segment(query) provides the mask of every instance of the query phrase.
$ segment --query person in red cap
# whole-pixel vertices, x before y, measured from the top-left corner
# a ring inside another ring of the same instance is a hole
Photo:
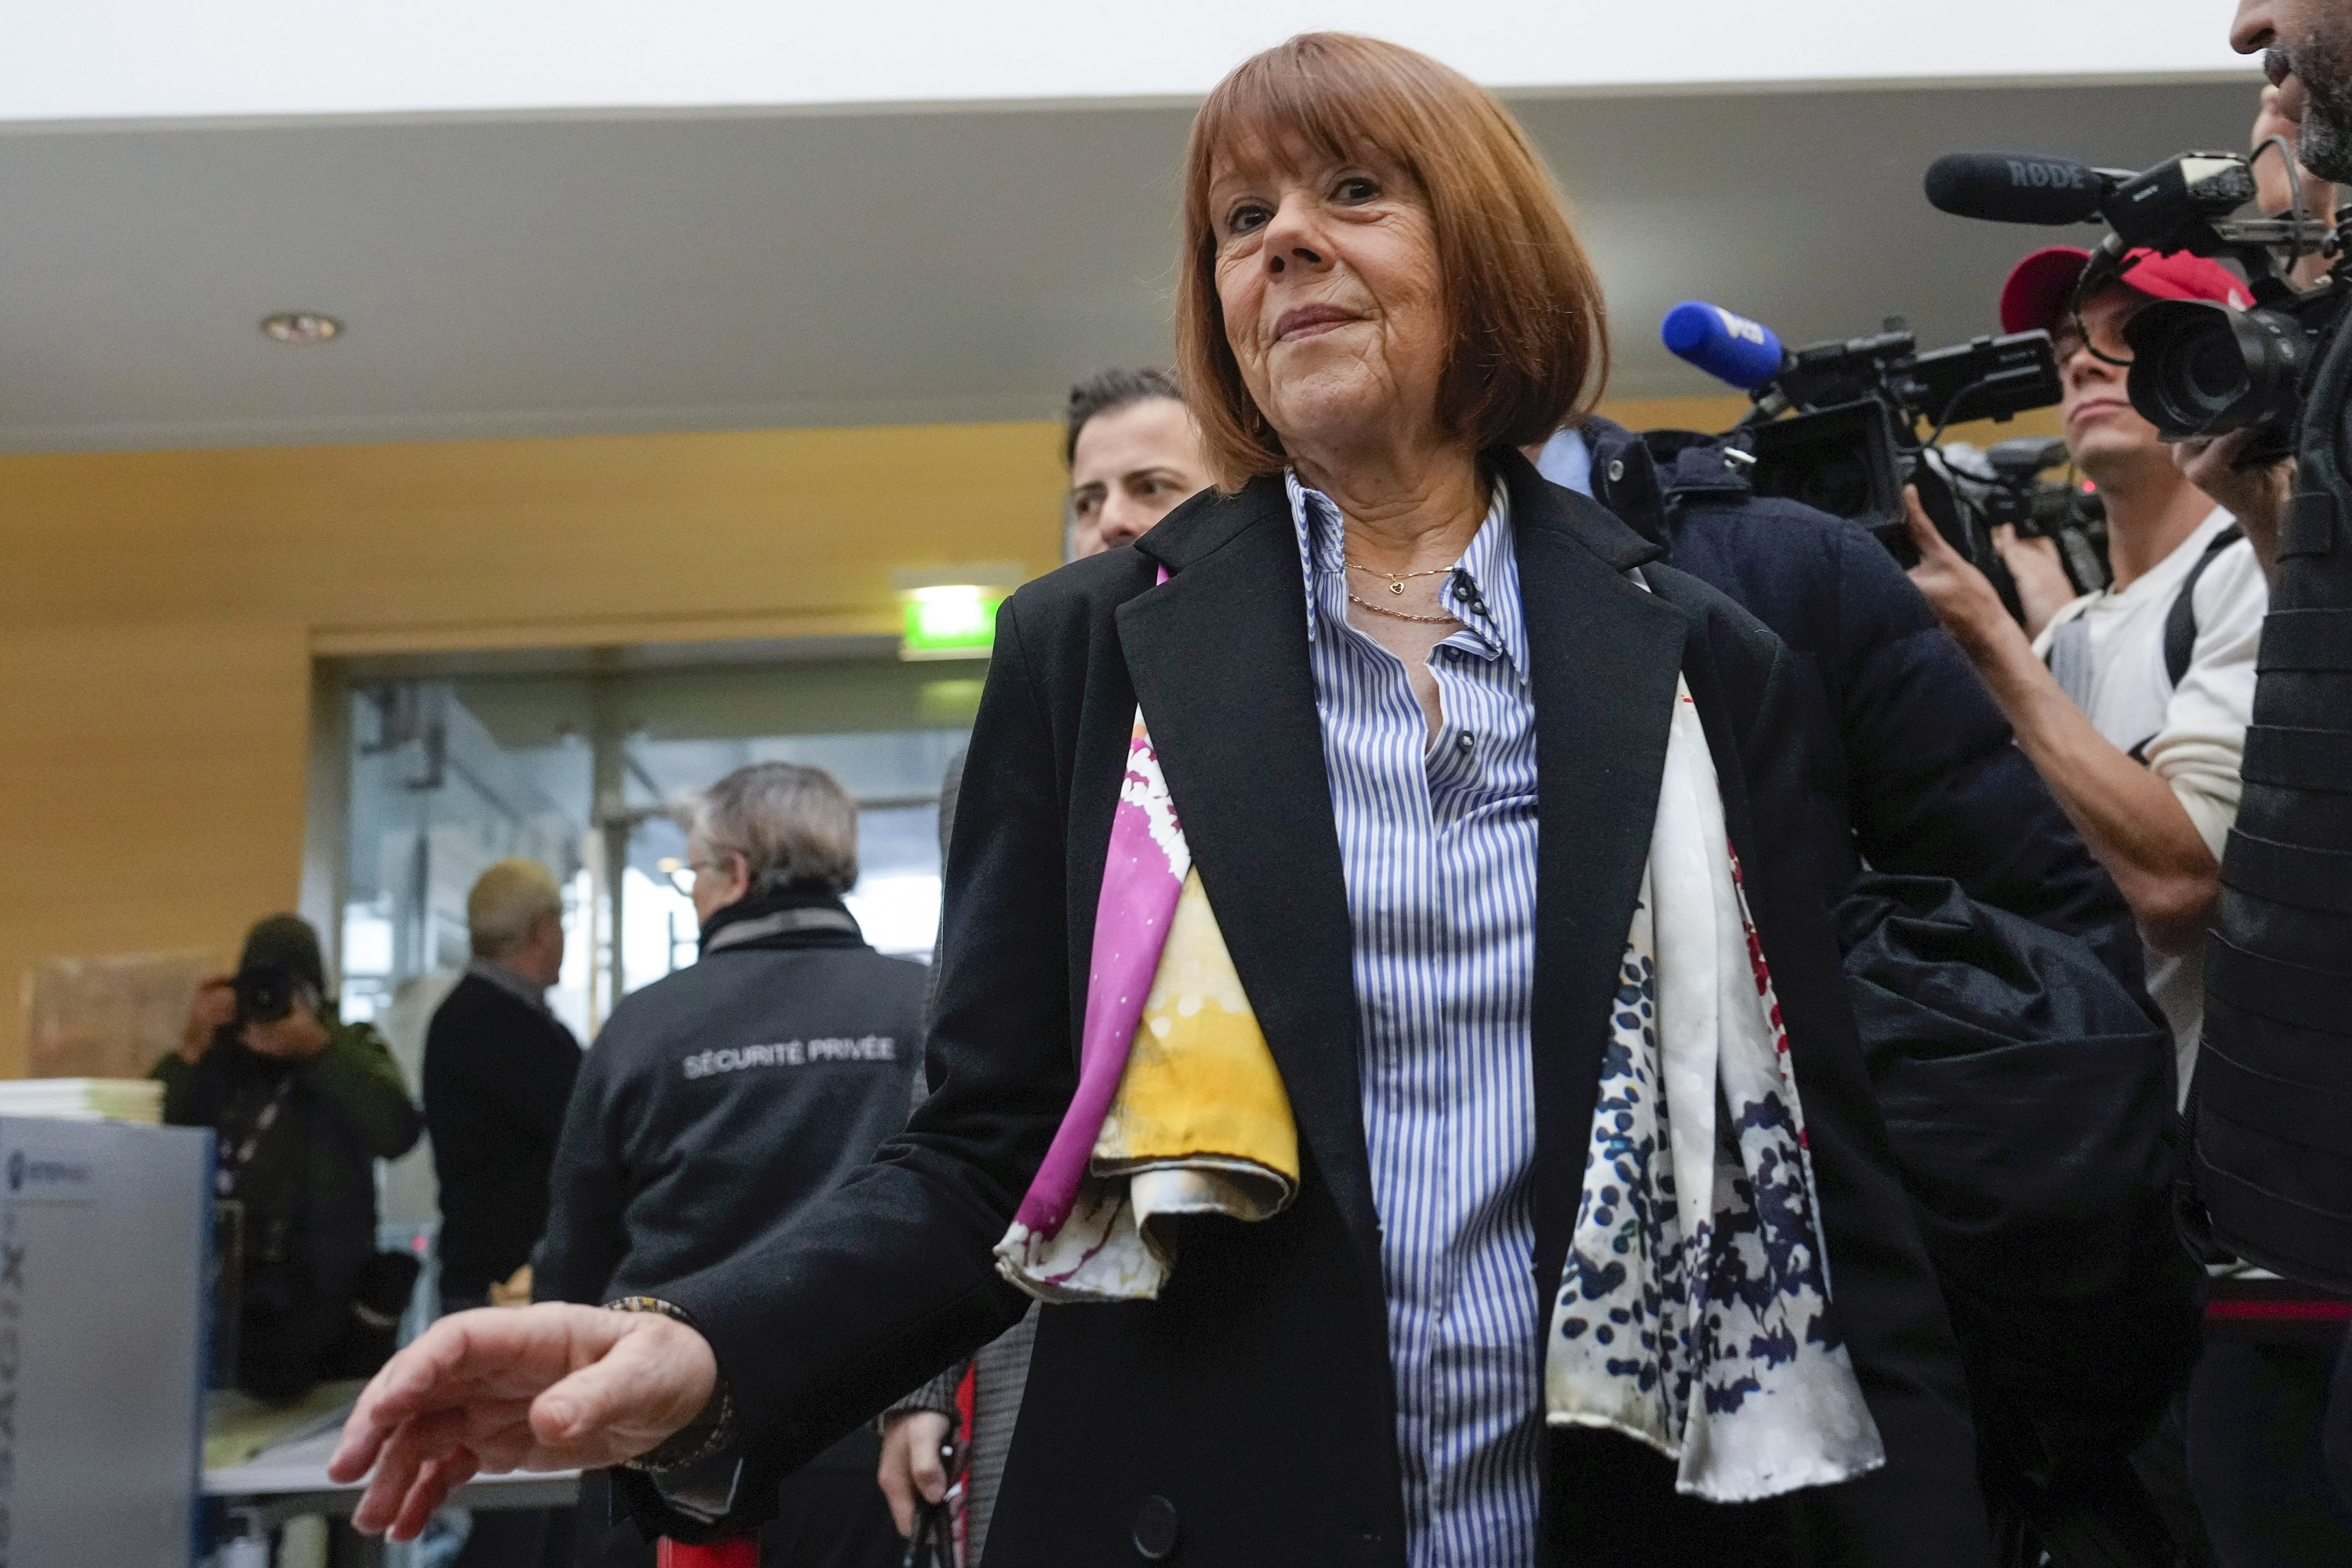
[[[2130,252],[2119,277],[2075,299],[2089,252],[2056,247],[2029,254],[2011,270],[1999,300],[2004,331],[2050,331],[2063,374],[2062,431],[2074,465],[2098,487],[2107,510],[2112,584],[2063,605],[2030,642],[1983,575],[1943,542],[1914,501],[1911,527],[1923,558],[1911,574],[1986,680],[2028,753],[2134,910],[2146,949],[2149,991],[2172,1026],[2180,1090],[2185,1098],[2202,1034],[2206,934],[2220,892],[2220,864],[2242,791],[2241,772],[2256,679],[2255,658],[2269,597],[2263,568],[2231,513],[2184,472],[2205,454],[2176,455],[2128,400],[2126,325],[2151,300],[2199,300],[2242,309],[2250,302],[2245,281],[2216,262],[2190,256]],[[2285,1455],[2307,1439],[2326,1385],[2324,1362],[2303,1369],[2287,1390],[2249,1345],[2210,1343],[2168,1436],[2142,1457],[2158,1461],[2147,1475],[2180,1531],[2208,1531],[2228,1564],[2352,1560],[2352,1538],[2325,1505],[2303,1506],[2315,1489],[2283,1479],[2305,1472]]]
[[[2200,1030],[2202,933],[2218,889],[2218,859],[2238,801],[2244,729],[2251,713],[2254,652],[2266,599],[2261,573],[2229,512],[2192,484],[2126,394],[2126,324],[2150,300],[2204,300],[2242,309],[2249,301],[2244,281],[2211,259],[2131,251],[2119,279],[2074,300],[2089,252],[2056,246],[2029,254],[2011,272],[1999,300],[2004,331],[2050,331],[2062,369],[2062,432],[2075,466],[2097,486],[2106,507],[2113,584],[2062,607],[2032,642],[2003,609],[1990,583],[1913,511],[1923,559],[1912,574],[2002,703],[2019,739],[2133,908],[2147,949],[2149,988],[2172,1026],[2184,1092]],[[2168,665],[2166,637],[2179,602],[2190,618],[2189,655],[2179,668]]]

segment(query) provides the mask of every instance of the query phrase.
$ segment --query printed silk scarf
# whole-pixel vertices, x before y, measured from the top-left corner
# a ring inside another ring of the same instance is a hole
[[[1828,1266],[1788,1044],[1725,826],[1714,768],[1688,689],[1678,683],[1653,837],[1612,1016],[1573,1237],[1549,1331],[1544,1382],[1548,1422],[1611,1428],[1678,1462],[1677,1489],[1714,1501],[1745,1501],[1847,1479],[1883,1465],[1883,1448],[1844,1349],[1827,1321]],[[1288,1205],[1299,1182],[1297,1135],[1287,1097],[1208,903],[1139,710],[1098,903],[1076,1097],[997,1253],[999,1270],[1037,1300],[1059,1303],[1152,1300],[1178,1261],[1161,1216],[1202,1213],[1263,1220]]]

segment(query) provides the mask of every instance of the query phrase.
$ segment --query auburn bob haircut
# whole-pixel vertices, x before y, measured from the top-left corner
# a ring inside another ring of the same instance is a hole
[[[1214,89],[1192,124],[1185,167],[1177,326],[1181,380],[1221,486],[1229,490],[1286,466],[1284,446],[1246,390],[1227,337],[1215,282],[1216,237],[1207,198],[1219,160],[1290,135],[1338,162],[1376,154],[1413,179],[1430,210],[1454,347],[1440,385],[1438,418],[1483,449],[1541,442],[1596,399],[1608,374],[1605,313],[1600,283],[1565,215],[1560,197],[1518,124],[1493,97],[1455,71],[1420,53],[1376,39],[1338,33],[1304,33],[1243,63]]]

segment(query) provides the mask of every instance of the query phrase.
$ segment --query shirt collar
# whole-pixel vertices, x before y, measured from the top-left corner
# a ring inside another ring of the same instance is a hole
[[[2174,595],[2197,560],[2205,552],[2214,537],[2237,521],[2227,509],[2219,506],[2161,561],[2121,591],[2105,588],[2085,597],[2093,604],[2133,605]]]
[[[1539,474],[1550,482],[1591,498],[1593,494],[1591,482],[1592,453],[1589,443],[1577,428],[1569,426],[1555,432],[1539,453],[1535,465]]]
[[[1458,602],[1448,581],[1444,593],[1445,606],[1462,619],[1466,629],[1445,640],[1465,647],[1458,639],[1470,638],[1485,651],[1499,652],[1508,662],[1522,687],[1528,683],[1526,638],[1507,489],[1496,482],[1489,512],[1456,565],[1475,590],[1482,608]],[[1320,616],[1328,609],[1342,614],[1345,604],[1344,522],[1335,504],[1326,495],[1303,484],[1294,469],[1287,469],[1284,479],[1302,561],[1309,645],[1318,635]],[[1328,584],[1332,597],[1327,605],[1322,591]]]
[[[486,957],[475,956],[467,964],[466,973],[499,988],[543,1014],[550,1011],[545,1000],[543,988],[534,986],[530,981],[504,965]]]

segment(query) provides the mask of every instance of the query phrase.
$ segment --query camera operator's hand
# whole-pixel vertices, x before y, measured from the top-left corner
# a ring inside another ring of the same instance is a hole
[[[308,997],[298,996],[286,1016],[270,1022],[252,1021],[245,1025],[238,1037],[244,1045],[257,1055],[287,1061],[304,1061],[321,1053],[330,1042],[331,1034]]]
[[[235,1019],[236,1006],[233,976],[218,973],[203,981],[196,990],[176,1055],[191,1067],[199,1063],[209,1050],[218,1031]]]
[[[1991,542],[2011,576],[2017,591],[2028,637],[2037,637],[2056,613],[2079,595],[2063,563],[2055,541],[2046,536],[2021,538],[2014,525],[2003,523],[1991,531]]]
[[[2242,429],[2221,437],[2179,442],[2172,448],[2175,462],[2190,482],[2237,518],[2267,578],[2274,574],[2281,523],[2294,485],[2295,467],[2292,458],[2249,468],[2239,462],[2254,432]]]
[[[413,1541],[452,1491],[478,1473],[609,1467],[646,1453],[699,1417],[709,1418],[718,1384],[718,1363],[708,1340],[685,1323],[659,1315],[543,1302],[523,1309],[469,1310],[443,1318],[378,1371],[348,1419],[327,1470],[338,1485],[370,1478],[352,1521],[358,1530]]]
[[[1909,530],[1921,559],[1907,574],[1972,660],[1981,667],[1996,654],[2002,640],[2028,641],[1986,575],[1955,551],[1926,513],[1915,487],[1905,487]]]

